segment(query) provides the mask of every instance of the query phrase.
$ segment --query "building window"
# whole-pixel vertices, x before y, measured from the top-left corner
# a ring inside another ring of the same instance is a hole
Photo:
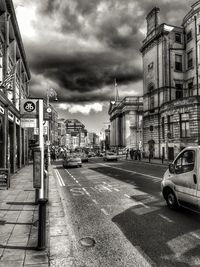
[[[169,115],[168,117],[167,115],[167,123],[168,131],[170,134],[171,139],[173,136],[173,115]]]
[[[175,33],[175,41],[176,43],[180,43],[181,45],[182,42],[181,33]]]
[[[183,84],[181,83],[176,83],[175,86],[176,89],[175,94],[175,99],[178,99],[183,98]]]
[[[162,117],[161,128],[162,126],[162,138],[165,139],[165,123],[164,125],[165,121],[165,119],[166,118]]]
[[[183,138],[190,137],[189,121],[189,113],[182,113],[184,114],[180,114],[180,137]]]
[[[178,71],[182,71],[182,55],[177,55],[176,53],[175,58],[175,70]]]
[[[191,51],[187,53],[187,68],[189,69],[193,67],[193,55],[192,51]]]
[[[190,30],[186,35],[186,41],[189,42],[192,38],[192,30]]]
[[[189,82],[188,85],[188,96],[193,96],[193,81],[191,82]]]

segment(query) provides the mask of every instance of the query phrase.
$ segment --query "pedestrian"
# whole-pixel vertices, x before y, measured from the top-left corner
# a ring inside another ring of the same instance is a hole
[[[128,159],[129,149],[127,149],[126,152],[126,159]]]
[[[133,160],[134,154],[134,152],[133,147],[130,151],[130,156],[132,161]]]

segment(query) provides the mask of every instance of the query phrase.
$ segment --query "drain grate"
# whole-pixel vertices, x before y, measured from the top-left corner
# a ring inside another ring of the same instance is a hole
[[[85,238],[81,238],[79,241],[81,245],[87,247],[91,247],[95,246],[96,243],[94,239],[90,237],[83,237]]]

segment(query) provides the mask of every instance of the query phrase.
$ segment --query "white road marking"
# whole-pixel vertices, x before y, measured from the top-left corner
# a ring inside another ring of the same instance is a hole
[[[70,191],[71,192],[73,196],[81,196],[85,195],[85,194],[82,189],[83,188],[71,188]]]
[[[91,200],[96,204],[98,204],[98,202],[94,199]]]
[[[60,179],[57,173],[57,170],[55,170],[55,173],[58,180],[60,186],[62,186]]]
[[[200,239],[200,236],[197,234],[193,232],[192,231],[191,235],[196,238],[199,239]]]
[[[103,185],[101,186],[110,192],[112,192],[112,190],[111,190],[107,187]]]
[[[112,189],[118,192],[121,191],[119,189],[115,188]]]
[[[82,188],[85,193],[89,196],[91,196],[89,192],[84,188]]]
[[[131,197],[129,195],[125,194],[124,195],[124,196],[130,199]]]
[[[159,214],[159,216],[168,222],[173,223],[173,222],[174,221],[169,218],[161,214]]]
[[[56,170],[56,174],[59,181],[60,186],[65,186],[65,184],[58,170],[56,168],[55,172]]]
[[[105,215],[109,215],[109,214],[105,209],[101,208],[101,210]]]
[[[137,174],[148,177],[159,180],[159,182],[162,178],[146,174],[142,173],[129,170],[124,169],[122,168],[116,167],[109,165],[108,165],[101,163],[96,163],[99,165],[106,166],[104,167],[109,167],[115,169],[116,169],[127,172],[134,174]]]

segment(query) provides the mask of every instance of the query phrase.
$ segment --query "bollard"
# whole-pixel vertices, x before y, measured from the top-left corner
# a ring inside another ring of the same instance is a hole
[[[40,199],[38,200],[39,208],[39,216],[38,233],[38,242],[37,249],[40,250],[44,250],[46,247],[46,205],[48,201],[47,199]]]
[[[48,199],[48,194],[49,180],[49,176],[47,170],[44,170],[44,195],[45,199]]]

